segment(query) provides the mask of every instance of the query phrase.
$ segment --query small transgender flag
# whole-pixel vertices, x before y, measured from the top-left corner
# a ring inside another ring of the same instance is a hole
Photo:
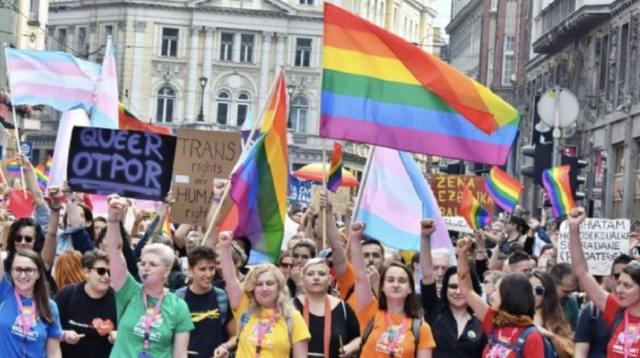
[[[114,49],[111,35],[108,38],[105,56],[103,60],[102,68],[99,81],[95,93],[95,106],[91,118],[91,124],[95,127],[114,129],[118,129],[119,125],[118,90]]]

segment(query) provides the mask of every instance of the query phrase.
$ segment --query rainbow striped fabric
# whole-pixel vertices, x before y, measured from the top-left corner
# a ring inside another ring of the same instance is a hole
[[[48,185],[49,179],[47,174],[46,176],[46,168],[44,164],[41,163],[34,169],[39,188],[43,191],[46,191]]]
[[[245,236],[252,242],[252,249],[267,255],[270,261],[274,262],[278,259],[285,226],[288,183],[287,132],[287,97],[284,73],[280,72],[262,127],[263,133],[249,150],[244,151],[231,175],[231,197],[238,207],[238,223],[234,233],[235,237]]]
[[[523,189],[523,185],[517,180],[513,178],[497,166],[494,166],[487,177],[485,177],[485,186],[486,190],[493,199],[496,204],[509,213],[512,213],[517,204]]]
[[[463,185],[462,198],[460,206],[460,212],[472,229],[477,230],[489,226],[492,218],[490,213],[485,209],[473,195],[465,183]]]
[[[170,212],[170,207],[166,212],[162,227],[162,232],[166,233],[169,238],[173,238],[173,232],[171,227]]]
[[[543,172],[542,179],[543,185],[547,193],[553,209],[554,217],[558,218],[568,214],[571,210],[577,206],[573,197],[570,184],[569,172],[571,167],[569,165],[565,165],[548,169]]]
[[[362,142],[413,152],[467,160],[479,163],[502,165],[506,163],[512,145],[518,130],[520,115],[514,108],[489,90],[442,61],[395,35],[333,5],[325,3],[324,23],[323,71],[320,136]]]
[[[93,126],[102,128],[119,129],[118,87],[117,80],[115,57],[113,42],[110,35],[107,40],[107,44],[100,75],[100,80],[97,85],[95,95],[95,106],[90,119]]]
[[[13,158],[4,161],[4,165],[7,172],[7,173],[17,177],[21,176],[20,166],[18,163],[17,159]]]
[[[342,145],[336,141],[334,143],[334,147],[331,159],[331,163],[329,173],[327,180],[327,188],[335,193],[342,184],[342,172],[343,168],[342,153]]]
[[[48,156],[47,160],[45,164],[45,169],[44,173],[48,178],[51,171],[52,165],[53,164],[53,160],[52,156]]]
[[[126,108],[123,103],[118,103],[118,110],[119,130],[133,130],[147,132],[151,132],[164,135],[177,135],[172,128],[161,127],[152,125],[143,121],[138,118],[128,110]]]

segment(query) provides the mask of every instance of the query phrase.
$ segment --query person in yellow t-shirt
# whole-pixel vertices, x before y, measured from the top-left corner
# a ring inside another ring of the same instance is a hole
[[[293,358],[306,358],[310,336],[308,328],[302,316],[293,306],[286,285],[284,277],[278,268],[271,264],[263,264],[254,267],[246,277],[242,287],[235,274],[230,249],[231,249],[232,233],[227,232],[220,234],[220,259],[230,306],[235,317],[238,321],[238,348],[236,358],[253,358],[259,355],[262,358],[274,358],[289,357],[291,352]]]
[[[435,343],[430,327],[423,319],[423,312],[415,290],[415,283],[411,272],[403,265],[399,263],[393,263],[381,272],[378,301],[374,300],[369,279],[366,272],[365,262],[361,242],[363,235],[364,223],[353,223],[350,230],[351,258],[356,277],[355,284],[356,310],[361,329],[363,345],[360,357],[373,358],[409,358],[413,357],[422,358],[431,358],[435,347]],[[414,318],[420,320],[420,327],[419,334],[416,338],[412,328]],[[372,328],[365,341],[366,329],[372,321]]]

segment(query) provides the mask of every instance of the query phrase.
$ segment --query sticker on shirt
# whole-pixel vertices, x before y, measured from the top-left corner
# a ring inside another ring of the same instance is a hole
[[[267,321],[255,324],[250,331],[249,335],[247,338],[247,342],[252,346],[258,346],[258,328],[260,325],[264,329],[266,329],[266,333],[261,343],[261,348],[273,348],[274,344],[274,338],[267,337],[273,333],[274,333],[274,329],[275,325],[273,323],[267,328]]]
[[[153,316],[153,311],[155,311],[151,308],[147,310],[147,314],[140,317],[133,329],[133,334],[139,337],[144,338],[145,334],[145,323],[147,319],[152,319],[150,326],[151,327],[149,337],[150,342],[159,342],[161,338],[162,334],[156,331],[163,324],[163,318],[160,312],[157,315]]]
[[[11,333],[22,338],[26,337],[21,323],[22,317],[18,316],[15,321],[11,329]],[[26,338],[30,341],[37,341],[39,333],[36,329],[37,319],[35,316]]]
[[[393,342],[400,327],[399,325],[388,327],[386,331],[382,334],[376,344],[376,352],[380,352],[386,354],[391,354],[390,349],[390,344]],[[408,334],[404,332],[397,338],[393,355],[398,356],[402,356],[404,348],[402,346],[403,341]]]
[[[496,342],[491,346],[486,358],[507,358],[512,351],[512,349],[510,349]],[[506,340],[508,337],[503,338]]]
[[[638,353],[639,349],[637,345],[640,340],[640,336],[636,333],[638,330],[638,325],[631,324],[625,338],[625,333],[624,329],[620,330],[616,337],[616,340],[612,348],[612,352],[624,355],[625,345],[625,341],[630,342],[630,348],[628,357],[638,357]]]
[[[114,329],[114,325],[112,321],[108,319],[106,321],[101,319],[102,318],[95,318],[92,322],[92,326],[97,332],[100,336],[105,336],[111,333]]]

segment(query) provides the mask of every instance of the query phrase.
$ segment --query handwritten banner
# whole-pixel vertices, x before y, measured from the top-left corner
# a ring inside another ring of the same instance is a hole
[[[289,189],[287,198],[291,201],[304,203],[308,205],[311,201],[311,193],[314,182],[305,180],[301,180],[291,175],[289,177]]]
[[[348,206],[351,200],[350,188],[346,187],[340,187],[335,194],[334,192],[328,191],[329,197],[333,206],[333,212],[336,213],[345,214]],[[320,210],[319,200],[321,190],[324,190],[321,185],[313,185],[311,193],[311,201],[309,205],[318,214]]]
[[[626,219],[615,220],[609,219],[604,219],[586,218],[580,226],[580,239],[586,258],[590,273],[593,275],[610,275],[613,260],[622,253],[628,254],[629,250],[629,240],[628,235],[630,231],[630,221]],[[562,222],[558,236],[558,262],[571,262],[571,257],[569,247],[569,230],[567,222]]]
[[[175,150],[175,158],[173,182],[172,188],[176,202],[172,207],[171,216],[173,222],[191,224],[206,225],[206,218],[212,199],[215,180],[228,179],[242,152],[240,132],[220,131],[208,131],[189,129],[179,129],[177,135],[177,142]],[[224,217],[232,205],[230,198],[223,205],[221,217]]]
[[[452,217],[461,216],[460,209],[460,203],[462,199],[462,187],[465,182],[470,191],[478,200],[483,207],[493,214],[495,206],[493,200],[485,190],[485,185],[484,178],[476,176],[469,176],[447,175],[438,174],[432,176],[430,183],[433,192],[443,216]]]
[[[124,197],[161,201],[166,196],[170,189],[176,142],[175,137],[146,132],[119,130],[89,127],[76,127],[72,130],[67,171],[67,177],[72,190],[86,193],[106,195],[116,193]]]
[[[469,226],[465,219],[462,217],[443,217],[444,222],[447,228],[447,230],[465,233],[473,233],[473,230]]]

